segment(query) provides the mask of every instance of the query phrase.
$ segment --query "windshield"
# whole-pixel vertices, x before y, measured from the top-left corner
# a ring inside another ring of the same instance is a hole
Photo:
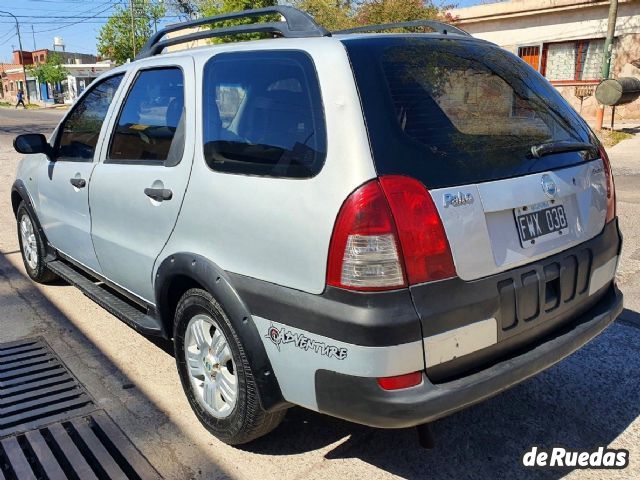
[[[430,189],[510,177],[567,166],[583,161],[594,152],[557,152],[539,159],[531,156],[531,147],[554,142],[591,142],[591,133],[587,126],[547,81],[517,57],[493,45],[471,40],[405,35],[388,35],[343,40],[352,63],[360,95],[378,174],[408,174],[423,181]]]

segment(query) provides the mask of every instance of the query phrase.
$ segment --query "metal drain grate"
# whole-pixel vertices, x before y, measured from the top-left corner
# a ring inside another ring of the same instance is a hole
[[[91,398],[42,339],[33,339],[9,343],[0,344],[0,437],[37,428],[56,421],[88,413],[96,409]]]
[[[0,440],[0,480],[29,480],[42,479],[55,480],[72,479],[76,480],[119,479],[145,480],[162,478],[104,412],[99,411],[90,415],[49,425],[46,427]]]

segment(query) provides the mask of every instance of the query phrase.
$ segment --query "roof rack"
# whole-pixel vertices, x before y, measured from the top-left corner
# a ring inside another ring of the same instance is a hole
[[[153,56],[161,52],[164,48],[175,45],[203,39],[245,33],[253,33],[258,32],[275,33],[285,37],[293,38],[331,36],[330,32],[320,26],[307,14],[290,6],[282,5],[231,13],[209,17],[167,26],[151,36],[136,58],[137,59]],[[246,24],[205,30],[164,40],[160,40],[167,34],[182,30],[233,19],[261,17],[270,14],[278,14],[284,17],[285,21]]]
[[[471,36],[469,33],[459,28],[449,24],[432,20],[418,20],[414,21],[371,25],[346,29],[334,32],[336,34],[347,34],[382,31],[397,28],[420,27],[428,27],[441,34],[454,34],[467,36]]]

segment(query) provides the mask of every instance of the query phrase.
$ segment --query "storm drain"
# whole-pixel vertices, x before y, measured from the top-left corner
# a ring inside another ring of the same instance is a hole
[[[0,437],[19,432],[34,429],[51,422],[68,418],[95,410],[93,402],[87,393],[65,367],[45,342],[39,339],[0,344]]]
[[[34,339],[17,342],[0,344],[0,480],[83,480],[130,479],[135,480],[160,479],[159,475],[104,411],[98,410],[89,395],[42,339]]]
[[[137,480],[160,479],[159,475],[127,438],[104,412],[98,411],[90,415],[52,424],[42,428],[0,440],[0,480],[61,479],[85,480],[120,479],[133,479]]]

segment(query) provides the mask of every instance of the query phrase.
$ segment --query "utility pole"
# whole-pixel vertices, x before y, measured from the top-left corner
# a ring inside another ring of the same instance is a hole
[[[603,81],[608,79],[610,74],[610,65],[612,54],[613,44],[617,19],[618,4],[618,0],[611,0],[608,19],[608,25],[607,36],[605,41],[603,62],[601,75]],[[597,110],[596,125],[596,130],[602,130],[604,114],[604,105],[599,105]]]
[[[134,0],[130,0],[131,23],[131,30],[132,46],[133,54],[134,58],[136,56],[135,33],[135,23],[134,4]]]
[[[35,34],[33,25],[31,25],[33,40],[33,49],[35,52],[36,48],[36,45]]]
[[[27,98],[27,103],[30,103],[30,97],[29,90],[27,84],[26,69],[24,63],[23,53],[23,49],[21,39],[18,20],[15,15],[9,12],[4,11],[0,11],[0,13],[9,15],[14,18],[16,25],[17,32],[19,43],[19,47],[20,61],[22,68],[24,78],[26,94]]]

